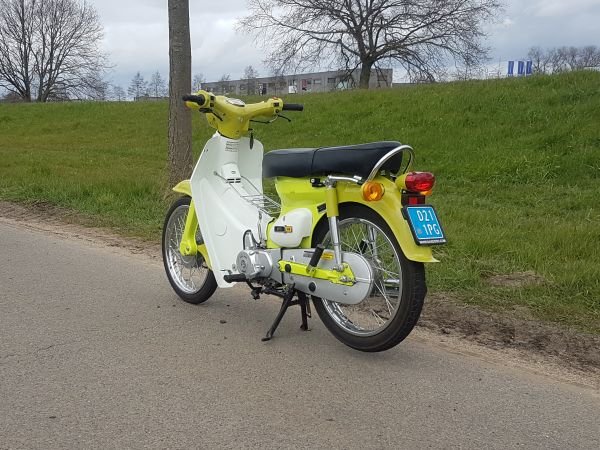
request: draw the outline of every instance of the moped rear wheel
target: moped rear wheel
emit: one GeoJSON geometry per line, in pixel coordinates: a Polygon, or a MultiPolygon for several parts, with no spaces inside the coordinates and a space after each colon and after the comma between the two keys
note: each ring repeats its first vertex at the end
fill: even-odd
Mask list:
{"type": "MultiPolygon", "coordinates": [[[[404,255],[392,231],[382,218],[371,209],[361,205],[342,205],[340,209],[339,226],[342,251],[360,253],[371,263],[374,276],[374,287],[369,297],[357,305],[348,305],[325,299],[313,297],[313,302],[320,318],[331,333],[344,344],[361,351],[374,352],[386,350],[398,344],[408,336],[416,324],[421,312],[426,292],[425,274],[423,264],[408,260],[404,255]]],[[[322,242],[326,248],[332,248],[328,226],[325,222],[313,234],[313,246],[322,242]]]]}
{"type": "MultiPolygon", "coordinates": [[[[165,219],[162,236],[162,249],[163,261],[167,277],[172,287],[181,299],[192,304],[198,304],[208,300],[217,288],[217,284],[213,272],[207,266],[201,254],[190,256],[184,256],[180,253],[179,246],[182,239],[191,198],[186,196],[175,201],[170,208],[165,219]]],[[[196,235],[196,243],[202,243],[203,239],[198,228],[196,235]]]]}

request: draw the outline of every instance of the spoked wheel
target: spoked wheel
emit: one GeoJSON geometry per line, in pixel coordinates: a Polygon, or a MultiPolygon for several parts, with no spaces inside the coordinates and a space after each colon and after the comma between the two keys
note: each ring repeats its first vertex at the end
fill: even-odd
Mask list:
{"type": "MultiPolygon", "coordinates": [[[[389,227],[381,217],[369,208],[359,205],[340,207],[339,226],[342,251],[360,253],[371,263],[374,276],[374,286],[369,297],[358,305],[347,305],[324,299],[313,297],[315,307],[321,319],[332,334],[343,343],[353,348],[363,351],[373,352],[386,350],[398,344],[409,335],[419,318],[426,293],[425,277],[423,264],[407,260],[389,227]]],[[[313,236],[313,246],[323,242],[326,248],[332,248],[328,225],[324,224],[313,236]]]]}
{"type": "MultiPolygon", "coordinates": [[[[201,254],[190,256],[182,256],[179,249],[182,238],[191,199],[190,197],[182,197],[174,202],[167,214],[163,228],[162,241],[162,252],[164,265],[169,282],[180,298],[189,303],[198,304],[207,300],[214,292],[217,286],[213,272],[207,266],[201,254]]],[[[196,236],[197,243],[204,242],[198,229],[196,236]]]]}

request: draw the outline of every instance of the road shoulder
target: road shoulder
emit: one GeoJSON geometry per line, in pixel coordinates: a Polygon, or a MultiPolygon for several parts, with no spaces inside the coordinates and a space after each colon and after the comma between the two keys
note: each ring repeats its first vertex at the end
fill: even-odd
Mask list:
{"type": "MultiPolygon", "coordinates": [[[[600,336],[594,336],[536,321],[513,317],[507,314],[491,313],[454,301],[448,294],[429,293],[419,324],[411,337],[447,351],[525,370],[533,374],[546,376],[556,380],[600,390],[600,336]]],[[[155,242],[149,242],[134,238],[119,236],[110,230],[98,228],[69,211],[59,208],[38,205],[34,208],[0,200],[0,222],[9,226],[49,234],[63,239],[83,241],[88,245],[136,258],[152,264],[161,264],[160,245],[155,242]]]]}

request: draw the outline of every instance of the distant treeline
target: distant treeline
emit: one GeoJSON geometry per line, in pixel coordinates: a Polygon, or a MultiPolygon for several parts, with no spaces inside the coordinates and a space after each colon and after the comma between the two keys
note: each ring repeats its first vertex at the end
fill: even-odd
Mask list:
{"type": "Polygon", "coordinates": [[[528,53],[527,58],[532,61],[532,68],[534,73],[541,74],[558,73],[577,70],[582,70],[588,68],[600,68],[600,49],[594,45],[581,47],[565,46],[557,48],[544,49],[538,46],[531,48],[528,53]]]}

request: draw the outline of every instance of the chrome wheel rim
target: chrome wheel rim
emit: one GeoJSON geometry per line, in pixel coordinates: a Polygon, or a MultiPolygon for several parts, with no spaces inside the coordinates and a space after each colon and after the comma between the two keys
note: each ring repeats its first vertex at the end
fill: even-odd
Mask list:
{"type": "MultiPolygon", "coordinates": [[[[209,270],[200,254],[193,256],[185,256],[181,255],[179,248],[182,238],[189,206],[187,205],[181,205],[173,211],[168,221],[165,232],[165,248],[166,264],[171,278],[178,288],[187,294],[195,294],[201,289],[208,275],[209,270]]],[[[199,244],[203,242],[199,229],[196,235],[196,240],[199,244]]]]}
{"type": "MultiPolygon", "coordinates": [[[[402,272],[399,255],[388,236],[376,225],[368,220],[359,218],[350,218],[339,221],[340,242],[343,251],[362,254],[371,265],[374,277],[374,285],[369,297],[357,305],[347,305],[328,300],[322,299],[326,311],[339,327],[351,334],[362,337],[371,336],[379,333],[389,326],[398,312],[402,296],[402,272]]],[[[332,247],[329,231],[323,241],[327,249],[332,247]]]]}

